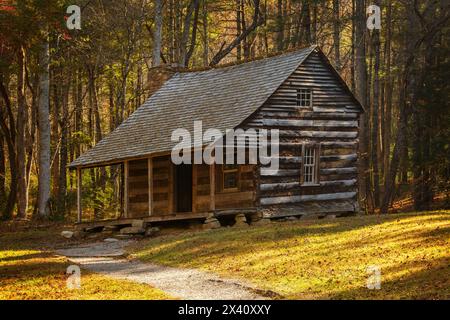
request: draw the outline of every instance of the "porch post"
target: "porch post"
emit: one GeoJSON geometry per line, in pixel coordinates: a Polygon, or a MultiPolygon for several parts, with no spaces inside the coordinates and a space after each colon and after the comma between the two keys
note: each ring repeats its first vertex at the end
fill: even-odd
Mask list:
{"type": "Polygon", "coordinates": [[[129,163],[126,159],[126,161],[124,161],[124,217],[127,218],[128,218],[128,192],[128,183],[129,167],[129,163]]]}
{"type": "Polygon", "coordinates": [[[192,212],[194,213],[196,212],[196,208],[197,190],[197,166],[196,164],[192,164],[192,212]]]}
{"type": "Polygon", "coordinates": [[[82,222],[82,214],[81,195],[81,191],[82,185],[81,187],[82,181],[81,172],[81,168],[77,167],[76,169],[77,183],[77,222],[80,223],[82,222]]]}
{"type": "Polygon", "coordinates": [[[148,158],[148,204],[149,216],[151,216],[153,211],[152,205],[153,203],[153,198],[152,200],[153,192],[153,174],[152,157],[148,158]]]}
{"type": "Polygon", "coordinates": [[[168,202],[168,212],[169,214],[173,214],[174,212],[174,194],[175,188],[174,169],[174,165],[170,159],[169,161],[169,179],[168,202]]]}
{"type": "Polygon", "coordinates": [[[215,158],[212,159],[212,163],[210,166],[210,211],[215,211],[215,158]]]}

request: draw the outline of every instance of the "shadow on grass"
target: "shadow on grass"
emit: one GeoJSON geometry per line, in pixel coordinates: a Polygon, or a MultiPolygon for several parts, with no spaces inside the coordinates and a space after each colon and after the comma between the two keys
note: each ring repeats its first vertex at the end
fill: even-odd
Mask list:
{"type": "Polygon", "coordinates": [[[2,262],[15,261],[26,260],[43,257],[43,254],[38,252],[39,253],[31,253],[19,255],[10,256],[6,257],[1,257],[2,255],[2,251],[0,251],[0,263],[2,262]]]}
{"type": "Polygon", "coordinates": [[[0,252],[3,250],[39,250],[44,251],[51,250],[59,246],[69,244],[80,242],[75,239],[68,239],[64,238],[60,235],[61,229],[55,226],[55,229],[50,228],[45,230],[36,230],[38,229],[30,230],[13,232],[15,231],[0,233],[0,252]]]}
{"type": "Polygon", "coordinates": [[[56,226],[55,229],[49,228],[44,230],[40,229],[33,229],[2,232],[0,235],[0,279],[7,281],[13,280],[28,281],[33,280],[45,282],[48,277],[59,277],[64,278],[68,262],[53,255],[50,250],[56,245],[67,244],[70,240],[64,239],[59,234],[60,230],[56,226]]]}
{"type": "MultiPolygon", "coordinates": [[[[276,223],[263,227],[229,228],[197,233],[190,233],[153,239],[148,242],[144,242],[144,247],[151,249],[158,248],[149,256],[144,258],[170,264],[178,264],[176,257],[183,257],[183,261],[201,258],[211,261],[225,254],[238,256],[244,254],[262,250],[281,248],[287,248],[303,244],[311,238],[331,235],[337,237],[343,233],[376,226],[397,220],[397,226],[406,225],[411,223],[400,220],[403,218],[407,219],[411,217],[418,216],[423,224],[440,221],[450,221],[450,217],[442,217],[439,212],[425,215],[418,215],[404,214],[398,215],[344,218],[340,219],[323,221],[307,221],[276,223]]],[[[429,232],[415,231],[405,234],[404,230],[399,229],[397,233],[385,233],[380,236],[372,235],[363,239],[358,239],[357,246],[367,246],[388,241],[401,241],[416,240],[424,237],[429,238],[442,237],[448,233],[448,228],[440,228],[429,232]]],[[[323,255],[330,251],[341,250],[352,250],[356,242],[348,241],[337,248],[331,244],[322,249],[322,252],[313,253],[323,255]]]]}
{"type": "Polygon", "coordinates": [[[410,263],[393,268],[382,269],[381,288],[378,290],[375,289],[371,290],[364,286],[349,290],[339,292],[331,296],[327,296],[328,299],[426,299],[430,300],[435,299],[450,299],[450,257],[433,260],[433,265],[424,266],[418,262],[410,263]],[[396,273],[401,269],[414,270],[418,268],[422,269],[419,271],[411,271],[406,275],[390,280],[383,280],[383,274],[396,273]]]}
{"type": "Polygon", "coordinates": [[[450,226],[448,227],[439,227],[433,230],[427,231],[429,232],[424,232],[423,235],[424,237],[428,237],[432,238],[434,237],[438,237],[442,235],[450,236],[450,226]]]}
{"type": "Polygon", "coordinates": [[[450,216],[442,212],[422,214],[404,214],[379,217],[358,217],[309,222],[300,221],[296,222],[275,223],[267,226],[244,228],[231,228],[157,238],[139,243],[135,249],[143,260],[174,266],[212,269],[231,275],[242,276],[251,281],[256,280],[266,288],[273,290],[285,290],[286,296],[303,298],[309,291],[304,289],[310,286],[314,297],[359,299],[428,297],[433,298],[448,295],[448,289],[444,288],[442,279],[449,279],[449,256],[445,254],[445,246],[448,245],[450,216]],[[387,279],[400,279],[384,281],[382,292],[365,288],[365,267],[373,264],[381,264],[387,279]],[[351,289],[352,285],[344,284],[347,271],[355,275],[362,286],[358,289],[351,289]],[[342,281],[336,281],[339,274],[344,275],[342,281]],[[309,283],[305,288],[305,281],[309,283]],[[329,292],[332,296],[325,296],[329,292]]]}
{"type": "Polygon", "coordinates": [[[66,269],[69,264],[65,260],[54,257],[49,254],[37,254],[31,258],[18,257],[15,262],[12,258],[8,264],[0,265],[0,279],[6,280],[23,281],[45,279],[52,277],[65,278],[66,269]]]}

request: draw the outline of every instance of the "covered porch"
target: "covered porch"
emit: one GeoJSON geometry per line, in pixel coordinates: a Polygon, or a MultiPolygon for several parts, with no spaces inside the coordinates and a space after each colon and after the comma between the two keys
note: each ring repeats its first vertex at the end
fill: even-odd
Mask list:
{"type": "Polygon", "coordinates": [[[254,215],[256,211],[256,198],[255,177],[256,165],[236,165],[232,167],[216,164],[187,164],[173,165],[169,154],[126,160],[121,162],[122,174],[122,195],[120,215],[117,219],[95,221],[84,216],[82,202],[82,171],[88,167],[77,167],[77,223],[79,227],[87,226],[91,227],[128,225],[138,219],[146,223],[152,223],[199,219],[205,219],[212,216],[219,217],[241,214],[254,215]]]}

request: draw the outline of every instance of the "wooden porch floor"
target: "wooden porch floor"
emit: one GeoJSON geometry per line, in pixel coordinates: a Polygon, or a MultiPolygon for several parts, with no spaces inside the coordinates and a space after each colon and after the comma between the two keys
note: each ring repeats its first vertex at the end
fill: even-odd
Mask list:
{"type": "MultiPolygon", "coordinates": [[[[132,224],[133,220],[141,220],[148,223],[155,222],[166,222],[183,220],[200,219],[205,219],[212,214],[209,212],[204,212],[200,213],[179,213],[169,214],[154,216],[147,216],[127,218],[112,219],[108,220],[92,221],[86,221],[75,224],[76,229],[81,230],[87,228],[93,228],[111,226],[127,226],[132,224]]],[[[249,208],[245,209],[240,209],[218,210],[213,213],[216,217],[228,215],[235,215],[239,213],[246,214],[252,214],[257,212],[256,208],[249,208]]]]}
{"type": "Polygon", "coordinates": [[[157,216],[148,216],[128,218],[123,218],[107,220],[93,221],[88,221],[77,223],[75,225],[77,229],[90,228],[102,227],[109,226],[120,226],[131,225],[134,220],[141,220],[148,223],[155,222],[161,222],[182,220],[195,219],[199,219],[206,218],[210,213],[205,212],[203,213],[187,213],[169,214],[157,216]]]}

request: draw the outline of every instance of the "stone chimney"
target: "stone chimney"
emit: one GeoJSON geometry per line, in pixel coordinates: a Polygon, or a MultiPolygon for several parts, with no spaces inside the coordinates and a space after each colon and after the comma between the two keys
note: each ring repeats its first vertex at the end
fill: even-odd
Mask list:
{"type": "Polygon", "coordinates": [[[164,83],[172,77],[176,70],[170,66],[166,65],[161,65],[159,66],[150,68],[148,72],[147,82],[145,90],[146,96],[149,97],[155,93],[164,83]]]}

